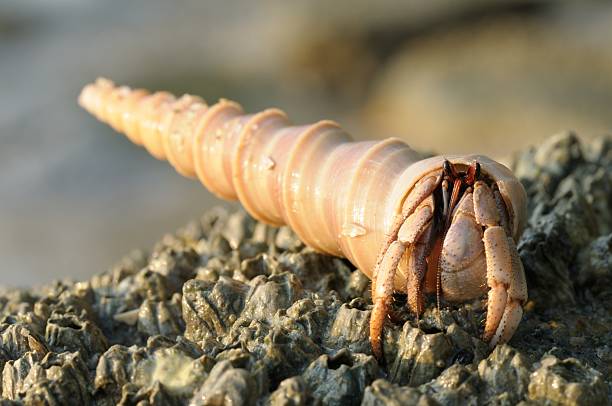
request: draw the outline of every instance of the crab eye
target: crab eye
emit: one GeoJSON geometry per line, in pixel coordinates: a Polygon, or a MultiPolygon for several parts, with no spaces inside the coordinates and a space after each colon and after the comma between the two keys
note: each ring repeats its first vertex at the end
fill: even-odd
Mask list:
{"type": "Polygon", "coordinates": [[[447,160],[445,159],[443,163],[443,168],[445,176],[446,175],[450,175],[452,174],[452,170],[451,163],[447,160]]]}

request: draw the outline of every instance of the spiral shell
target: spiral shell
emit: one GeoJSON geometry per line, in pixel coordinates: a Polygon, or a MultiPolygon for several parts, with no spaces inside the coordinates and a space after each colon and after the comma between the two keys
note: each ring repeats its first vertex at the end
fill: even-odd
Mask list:
{"type": "MultiPolygon", "coordinates": [[[[439,172],[446,157],[460,167],[478,159],[484,172],[497,182],[509,212],[513,236],[517,237],[522,231],[524,215],[524,192],[510,171],[502,165],[482,155],[435,157],[424,160],[403,141],[393,138],[377,141],[356,142],[334,122],[325,120],[310,125],[294,126],[282,110],[269,109],[253,114],[245,114],[239,104],[223,99],[210,107],[198,96],[187,95],[177,98],[166,92],[150,93],[144,90],[116,86],[109,80],[99,79],[83,89],[79,99],[81,106],[135,143],[143,146],[157,159],[167,159],[180,174],[189,177],[197,177],[205,187],[221,198],[231,200],[238,199],[247,211],[258,220],[273,225],[289,224],[305,244],[328,254],[346,257],[371,278],[378,251],[402,205],[415,183],[427,175],[439,172]]],[[[395,286],[405,286],[404,274],[398,271],[395,286]]]]}

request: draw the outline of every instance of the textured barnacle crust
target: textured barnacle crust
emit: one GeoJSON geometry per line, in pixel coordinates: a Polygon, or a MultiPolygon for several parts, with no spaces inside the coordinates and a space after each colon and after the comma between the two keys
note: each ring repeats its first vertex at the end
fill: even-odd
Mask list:
{"type": "MultiPolygon", "coordinates": [[[[511,343],[491,350],[477,337],[484,309],[479,301],[441,307],[442,329],[438,322],[434,305],[427,306],[418,324],[406,309],[405,297],[396,294],[392,307],[397,319],[385,327],[386,366],[376,363],[368,341],[369,305],[369,279],[346,261],[317,252],[305,246],[288,227],[275,228],[256,221],[242,211],[209,210],[200,219],[161,240],[149,254],[138,251],[127,256],[106,272],[82,282],[59,282],[36,289],[0,291],[0,359],[2,404],[285,404],[481,404],[516,404],[523,401],[547,404],[599,405],[611,403],[612,271],[612,220],[608,209],[612,204],[612,141],[606,138],[584,145],[572,134],[555,137],[536,149],[524,152],[514,164],[530,198],[530,219],[518,247],[531,287],[525,317],[511,343]],[[537,156],[559,156],[555,163],[537,156]]],[[[92,274],[100,266],[92,263],[92,274]]]]}

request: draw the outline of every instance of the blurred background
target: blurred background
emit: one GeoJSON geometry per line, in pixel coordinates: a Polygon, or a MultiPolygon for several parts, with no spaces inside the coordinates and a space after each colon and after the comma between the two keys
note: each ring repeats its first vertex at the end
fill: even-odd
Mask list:
{"type": "Polygon", "coordinates": [[[365,2],[361,0],[293,2],[283,1],[239,2],[190,0],[186,1],[0,0],[0,286],[36,285],[58,278],[82,279],[101,272],[133,248],[148,248],[166,232],[174,230],[219,202],[196,182],[185,179],[79,109],[75,101],[82,86],[102,75],[122,84],[197,94],[214,103],[219,96],[237,100],[249,111],[275,106],[283,108],[298,124],[325,118],[335,119],[358,138],[404,137],[415,149],[445,153],[481,152],[508,162],[514,152],[562,130],[573,129],[586,139],[608,132],[612,125],[612,6],[611,2],[443,0],[425,2],[418,0],[365,2]]]}

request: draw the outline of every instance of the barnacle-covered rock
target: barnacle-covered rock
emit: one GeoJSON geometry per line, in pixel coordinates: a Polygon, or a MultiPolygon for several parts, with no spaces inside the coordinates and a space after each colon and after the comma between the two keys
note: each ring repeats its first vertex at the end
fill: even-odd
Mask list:
{"type": "Polygon", "coordinates": [[[271,324],[273,318],[278,311],[288,309],[294,302],[303,297],[303,293],[302,286],[299,279],[292,273],[285,272],[269,277],[259,276],[250,281],[250,289],[248,293],[248,299],[240,315],[239,322],[246,320],[264,320],[271,324]]]}
{"type": "Polygon", "coordinates": [[[86,362],[90,361],[97,362],[97,355],[105,351],[108,347],[107,340],[99,328],[93,323],[89,321],[83,320],[71,313],[61,315],[57,314],[52,315],[48,321],[45,335],[45,339],[51,349],[56,352],[79,352],[86,362]]]}
{"type": "Polygon", "coordinates": [[[97,392],[102,392],[104,396],[118,401],[121,397],[121,393],[122,387],[131,381],[135,375],[139,360],[143,359],[146,355],[146,351],[142,348],[138,348],[134,347],[128,348],[118,345],[114,345],[107,350],[101,357],[98,363],[96,370],[94,385],[97,392]]]}
{"type": "Polygon", "coordinates": [[[342,350],[331,356],[322,355],[309,365],[301,376],[309,388],[309,392],[315,401],[326,404],[359,405],[365,389],[372,381],[380,376],[380,370],[374,357],[361,354],[353,354],[347,350],[342,350]]]}
{"type": "Polygon", "coordinates": [[[431,382],[422,386],[420,390],[442,405],[454,405],[458,406],[465,405],[476,405],[480,403],[492,403],[488,399],[484,402],[480,401],[482,395],[480,388],[482,385],[476,374],[472,372],[469,368],[458,364],[454,364],[442,372],[438,378],[431,382]]]}
{"type": "Polygon", "coordinates": [[[209,338],[223,337],[228,333],[234,324],[245,325],[254,320],[263,321],[270,325],[277,311],[289,308],[293,302],[302,296],[302,287],[296,276],[290,273],[285,272],[267,277],[262,275],[256,277],[247,284],[223,276],[215,283],[198,280],[192,280],[185,284],[183,291],[183,317],[186,322],[186,329],[185,336],[189,339],[197,341],[209,338]]]}
{"type": "Polygon", "coordinates": [[[94,384],[98,396],[116,402],[123,398],[127,393],[140,395],[147,392],[147,398],[151,396],[150,390],[158,383],[162,384],[165,395],[181,398],[190,397],[194,390],[207,377],[207,372],[212,366],[213,361],[201,353],[197,347],[185,341],[176,342],[162,337],[152,337],[148,342],[146,347],[124,347],[116,344],[107,350],[101,357],[97,365],[94,384]],[[135,385],[139,389],[135,391],[129,388],[123,389],[127,385],[135,385]],[[140,392],[141,387],[145,392],[140,392]]]}
{"type": "Polygon", "coordinates": [[[530,290],[530,297],[542,305],[547,306],[563,304],[570,305],[575,303],[574,288],[570,275],[570,265],[574,259],[580,247],[586,245],[594,235],[593,227],[595,220],[586,201],[577,190],[568,190],[566,194],[553,199],[547,207],[541,206],[542,214],[536,217],[535,224],[526,231],[518,247],[525,269],[530,290]],[[554,285],[556,289],[549,289],[554,285]]]}
{"type": "Polygon", "coordinates": [[[434,406],[438,403],[428,396],[421,393],[418,389],[405,386],[401,386],[392,383],[384,379],[378,379],[366,388],[361,406],[400,406],[405,405],[434,406]]]}
{"type": "Polygon", "coordinates": [[[569,132],[564,132],[550,137],[537,147],[530,148],[523,152],[514,164],[514,172],[524,185],[530,197],[530,203],[532,208],[539,202],[538,195],[552,196],[561,181],[579,166],[585,163],[582,146],[576,134],[569,132]]]}
{"type": "Polygon", "coordinates": [[[524,355],[507,345],[502,345],[495,348],[489,357],[478,364],[478,373],[486,385],[482,395],[489,399],[497,399],[500,403],[503,401],[510,404],[517,403],[524,398],[527,392],[527,387],[529,383],[529,376],[531,365],[524,355]]]}
{"type": "MultiPolygon", "coordinates": [[[[276,266],[275,260],[267,254],[260,253],[250,258],[247,258],[241,261],[240,268],[239,272],[240,272],[245,282],[256,277],[260,275],[271,275],[274,270],[275,270],[276,266]]],[[[234,274],[234,279],[237,276],[236,271],[234,274]]]]}
{"type": "Polygon", "coordinates": [[[247,239],[252,236],[256,223],[253,218],[248,215],[244,210],[240,210],[228,216],[225,225],[226,226],[222,229],[221,234],[229,243],[232,249],[236,249],[239,248],[240,244],[247,239]]]}
{"type": "Polygon", "coordinates": [[[518,245],[518,249],[525,268],[531,298],[540,306],[575,305],[574,280],[582,276],[571,271],[579,253],[600,235],[609,233],[612,228],[612,219],[609,208],[612,204],[612,162],[609,156],[609,141],[599,140],[591,147],[584,147],[574,133],[563,133],[550,138],[541,145],[522,154],[515,163],[515,173],[525,186],[528,195],[531,214],[528,227],[518,245]]]}
{"type": "Polygon", "coordinates": [[[40,353],[32,352],[27,352],[21,357],[15,360],[8,361],[4,366],[2,373],[2,377],[1,394],[3,398],[15,400],[20,398],[31,384],[31,382],[27,382],[26,379],[30,373],[31,370],[41,361],[43,357],[40,353]]]}
{"type": "Polygon", "coordinates": [[[229,361],[221,361],[214,366],[203,385],[194,395],[189,404],[194,406],[199,405],[254,405],[257,398],[263,388],[258,388],[254,380],[247,370],[239,368],[232,367],[229,361]]]}
{"type": "Polygon", "coordinates": [[[577,258],[576,269],[576,273],[574,279],[578,286],[590,285],[597,289],[602,287],[608,281],[612,278],[612,234],[608,234],[600,237],[594,240],[583,250],[579,254],[577,258]]]}
{"type": "Polygon", "coordinates": [[[198,341],[210,338],[224,337],[243,309],[245,304],[246,296],[249,290],[248,285],[223,276],[217,283],[193,279],[183,285],[182,308],[183,318],[186,324],[185,337],[193,341],[198,341]]]}
{"type": "Polygon", "coordinates": [[[83,319],[98,322],[98,318],[92,306],[94,299],[94,293],[88,283],[77,283],[73,285],[68,285],[61,283],[57,283],[41,292],[41,298],[34,303],[34,312],[36,316],[45,321],[49,319],[55,311],[57,314],[68,313],[74,314],[83,319]]]}
{"type": "Polygon", "coordinates": [[[612,402],[610,387],[612,305],[610,259],[612,220],[612,142],[605,137],[587,145],[571,134],[560,135],[520,156],[515,166],[530,195],[530,220],[518,248],[527,272],[530,297],[520,326],[510,343],[491,350],[480,338],[487,305],[478,300],[459,304],[442,302],[439,313],[433,296],[418,320],[407,311],[405,294],[394,295],[392,318],[385,323],[384,362],[378,364],[371,356],[369,329],[371,303],[369,279],[344,259],[331,258],[305,247],[288,227],[277,229],[254,221],[242,211],[231,214],[225,209],[213,209],[174,234],[165,235],[149,256],[136,250],[106,272],[86,282],[57,282],[37,289],[0,291],[0,390],[7,404],[81,403],[102,405],[193,404],[225,403],[291,405],[360,403],[365,405],[402,404],[439,405],[522,404],[603,404],[612,402]]]}
{"type": "Polygon", "coordinates": [[[183,332],[185,326],[182,318],[181,309],[181,298],[180,294],[175,294],[170,301],[154,301],[147,299],[142,303],[138,312],[137,328],[139,332],[146,336],[162,335],[174,339],[183,332]]]}
{"type": "Polygon", "coordinates": [[[347,348],[354,352],[371,353],[369,338],[369,328],[370,310],[365,310],[366,306],[362,299],[357,298],[347,304],[342,304],[336,313],[324,343],[331,348],[347,348]]]}
{"type": "Polygon", "coordinates": [[[0,287],[0,316],[13,315],[29,310],[36,301],[36,297],[30,292],[24,289],[19,289],[5,290],[0,287]]]}
{"type": "Polygon", "coordinates": [[[533,372],[529,386],[529,398],[537,401],[563,405],[602,405],[607,403],[608,389],[599,372],[583,364],[575,358],[569,358],[562,361],[554,356],[546,356],[541,361],[540,367],[533,372]]]}
{"type": "Polygon", "coordinates": [[[158,383],[158,382],[149,387],[140,387],[134,384],[127,384],[122,387],[122,393],[121,398],[117,404],[119,406],[139,405],[140,406],[166,405],[173,406],[180,406],[184,404],[184,402],[169,395],[167,393],[162,384],[158,383]]]}
{"type": "Polygon", "coordinates": [[[453,346],[449,339],[441,332],[429,334],[418,328],[412,326],[407,321],[401,331],[386,329],[384,354],[388,364],[389,379],[402,385],[417,386],[437,377],[446,367],[454,352],[453,346]]]}
{"type": "Polygon", "coordinates": [[[269,332],[253,351],[260,356],[269,376],[271,383],[278,383],[287,378],[295,375],[301,373],[311,361],[320,355],[323,351],[312,339],[299,330],[293,330],[281,327],[273,327],[269,332]]]}
{"type": "Polygon", "coordinates": [[[14,324],[0,324],[0,347],[5,355],[10,359],[16,359],[31,351],[34,352],[45,354],[48,350],[45,339],[26,325],[19,323],[14,324]]]}
{"type": "Polygon", "coordinates": [[[391,382],[414,387],[430,382],[452,365],[474,365],[488,356],[489,350],[486,344],[474,335],[473,331],[478,331],[473,322],[469,322],[465,319],[469,315],[476,320],[480,319],[473,306],[465,305],[460,309],[454,308],[442,310],[438,318],[435,309],[427,310],[418,324],[412,321],[405,322],[401,331],[390,324],[386,328],[384,351],[387,364],[388,378],[391,382]],[[457,323],[465,325],[472,331],[467,331],[457,323]]]}
{"type": "Polygon", "coordinates": [[[65,352],[60,354],[49,352],[43,357],[35,353],[28,353],[16,361],[10,361],[5,365],[3,373],[3,391],[2,396],[13,400],[23,400],[25,404],[90,404],[92,387],[89,378],[89,372],[79,353],[73,353],[65,352]]]}
{"type": "Polygon", "coordinates": [[[169,299],[173,293],[180,292],[183,284],[188,280],[195,276],[195,269],[199,263],[199,257],[194,248],[179,239],[166,238],[161,245],[154,250],[147,268],[151,271],[164,276],[165,287],[168,292],[162,296],[161,291],[157,299],[169,299]]]}
{"type": "Polygon", "coordinates": [[[279,311],[275,314],[273,320],[273,325],[283,327],[287,329],[294,329],[302,331],[302,333],[317,343],[321,342],[327,331],[330,314],[334,312],[337,302],[332,298],[328,300],[312,298],[306,298],[295,301],[288,309],[279,311]]]}
{"type": "Polygon", "coordinates": [[[298,376],[286,379],[281,382],[276,390],[271,394],[266,403],[272,406],[306,406],[314,403],[306,384],[301,376],[298,376]]]}
{"type": "Polygon", "coordinates": [[[320,254],[309,248],[296,253],[289,252],[281,254],[278,259],[279,265],[297,276],[304,285],[304,288],[315,292],[322,293],[332,290],[342,293],[346,290],[351,273],[350,268],[340,259],[320,254]]]}

